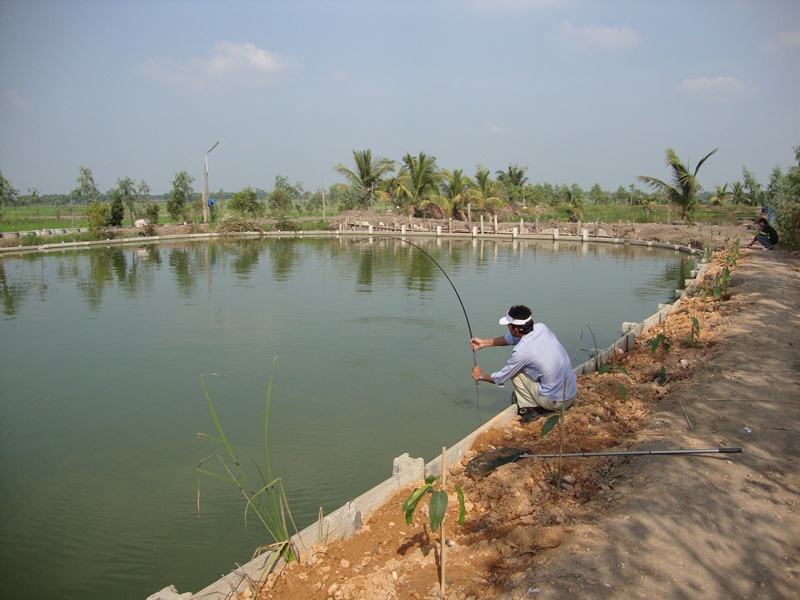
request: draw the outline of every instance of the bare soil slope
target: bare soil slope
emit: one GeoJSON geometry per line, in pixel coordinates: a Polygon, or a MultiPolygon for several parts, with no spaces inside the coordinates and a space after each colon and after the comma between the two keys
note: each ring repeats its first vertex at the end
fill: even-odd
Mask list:
{"type": "MultiPolygon", "coordinates": [[[[631,374],[591,374],[579,378],[579,402],[565,415],[563,435],[563,452],[630,449],[742,447],[740,454],[518,460],[477,481],[465,474],[463,464],[450,469],[447,482],[461,484],[468,504],[465,525],[455,525],[452,511],[446,519],[446,580],[448,598],[793,598],[800,587],[800,430],[800,340],[800,259],[783,251],[744,251],[723,300],[715,301],[695,296],[684,301],[686,312],[674,312],[664,327],[649,331],[619,363],[631,374]],[[672,340],[670,352],[652,354],[648,341],[661,332],[672,340]],[[700,321],[700,338],[691,344],[692,317],[700,321]],[[620,400],[618,381],[627,388],[627,403],[620,400]],[[655,381],[663,362],[668,382],[655,381]],[[555,469],[563,475],[557,486],[550,475],[555,469]]],[[[353,539],[314,549],[246,596],[265,598],[355,599],[439,598],[439,532],[430,533],[422,507],[411,526],[405,525],[401,505],[411,488],[389,501],[353,539]]],[[[561,442],[558,428],[542,439],[540,421],[522,425],[515,420],[480,437],[475,452],[511,445],[539,452],[557,451],[561,442]]],[[[711,277],[720,273],[727,253],[719,252],[709,272],[711,277]]]]}

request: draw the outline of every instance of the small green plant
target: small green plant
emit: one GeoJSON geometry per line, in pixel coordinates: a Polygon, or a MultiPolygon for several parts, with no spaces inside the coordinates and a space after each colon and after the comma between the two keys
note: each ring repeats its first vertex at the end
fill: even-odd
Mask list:
{"type": "MultiPolygon", "coordinates": [[[[610,373],[620,373],[630,378],[629,372],[623,367],[614,363],[610,365],[608,364],[601,365],[598,371],[598,375],[602,375],[610,373]]],[[[608,385],[615,386],[624,404],[627,402],[627,390],[622,382],[609,382],[608,385]]]]}
{"type": "Polygon", "coordinates": [[[599,371],[602,365],[600,363],[600,352],[598,348],[595,336],[591,328],[588,324],[581,327],[581,335],[580,339],[583,340],[583,331],[584,327],[588,330],[592,338],[593,346],[593,350],[590,350],[582,348],[580,350],[588,353],[594,364],[594,369],[599,371]]]}
{"type": "Polygon", "coordinates": [[[728,249],[723,259],[725,265],[721,274],[713,279],[710,284],[704,287],[701,292],[701,298],[705,301],[710,292],[715,300],[725,299],[728,289],[728,285],[731,279],[731,274],[730,269],[736,266],[736,264],[740,257],[740,244],[738,240],[735,240],[728,249]]]}
{"type": "MultiPolygon", "coordinates": [[[[405,514],[406,524],[411,525],[415,511],[420,501],[426,496],[430,495],[428,517],[432,533],[436,532],[441,526],[440,549],[440,587],[441,597],[445,597],[445,551],[446,545],[444,520],[448,504],[448,497],[445,489],[446,477],[446,449],[442,448],[442,474],[441,478],[433,476],[426,477],[424,484],[416,489],[412,493],[403,503],[402,509],[405,514]]],[[[465,519],[466,511],[463,490],[459,485],[454,486],[457,495],[459,506],[459,512],[457,524],[462,525],[465,519]]]]}
{"type": "Polygon", "coordinates": [[[657,378],[661,380],[662,383],[666,383],[667,379],[667,372],[665,364],[666,355],[670,350],[672,343],[672,339],[666,335],[664,331],[658,334],[648,343],[650,350],[653,355],[660,349],[660,369],[657,378]]]}
{"type": "Polygon", "coordinates": [[[297,560],[297,555],[290,541],[289,522],[296,533],[297,529],[290,512],[281,479],[272,477],[269,454],[268,421],[272,382],[271,373],[267,391],[264,424],[264,436],[266,476],[256,462],[252,460],[260,480],[259,488],[252,485],[236,454],[233,446],[226,437],[211,400],[205,382],[205,375],[201,376],[201,381],[210,413],[218,434],[218,438],[199,433],[198,438],[216,442],[224,447],[227,458],[221,454],[215,454],[202,459],[198,466],[197,506],[200,511],[200,475],[207,475],[231,483],[237,487],[245,499],[245,522],[249,511],[253,511],[274,541],[269,548],[288,561],[297,560]],[[203,467],[206,462],[213,459],[219,462],[222,472],[211,471],[203,467]]]}
{"type": "MultiPolygon", "coordinates": [[[[405,514],[406,523],[410,525],[413,520],[413,516],[418,504],[426,495],[430,495],[429,508],[428,514],[431,531],[436,532],[443,521],[448,504],[448,497],[445,490],[436,488],[441,478],[429,475],[425,480],[424,485],[416,489],[412,493],[404,502],[402,508],[405,514]]],[[[465,505],[462,487],[456,485],[455,488],[459,503],[459,516],[457,521],[459,525],[463,524],[465,517],[465,505]]]]}
{"type": "MultiPolygon", "coordinates": [[[[602,375],[610,373],[620,373],[630,377],[630,375],[624,367],[616,364],[616,354],[612,348],[611,359],[611,364],[599,364],[601,354],[597,346],[596,340],[590,325],[585,325],[591,334],[594,346],[594,350],[590,351],[583,349],[591,356],[594,361],[596,371],[598,375],[602,375]]],[[[608,385],[616,387],[624,403],[627,402],[627,391],[624,385],[620,382],[612,383],[610,381],[608,385]]],[[[558,414],[552,417],[557,423],[558,414]]],[[[580,335],[583,336],[583,327],[580,335]]],[[[545,427],[542,428],[544,433],[545,427]]]]}
{"type": "Polygon", "coordinates": [[[561,483],[564,437],[564,410],[562,402],[557,413],[547,418],[540,433],[540,437],[545,437],[558,423],[559,427],[559,453],[555,468],[551,468],[547,476],[548,481],[555,487],[559,487],[561,483]]]}
{"type": "Polygon", "coordinates": [[[703,258],[704,262],[709,263],[712,261],[713,255],[713,247],[711,234],[710,233],[707,240],[704,244],[703,254],[703,258]]]}
{"type": "MultiPolygon", "coordinates": [[[[686,346],[695,347],[699,346],[699,339],[701,326],[699,320],[694,313],[694,301],[692,304],[692,314],[690,315],[691,321],[691,326],[689,334],[685,339],[686,346]]],[[[689,310],[683,309],[676,314],[683,314],[681,313],[689,314],[689,310]]]]}

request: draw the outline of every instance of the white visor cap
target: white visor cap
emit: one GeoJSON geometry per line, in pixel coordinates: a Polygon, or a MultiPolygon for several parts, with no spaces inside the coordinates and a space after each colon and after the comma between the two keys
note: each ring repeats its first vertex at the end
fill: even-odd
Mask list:
{"type": "Polygon", "coordinates": [[[525,319],[515,319],[511,317],[511,316],[507,314],[498,321],[502,325],[512,325],[521,326],[526,324],[531,321],[532,317],[530,316],[525,319]]]}

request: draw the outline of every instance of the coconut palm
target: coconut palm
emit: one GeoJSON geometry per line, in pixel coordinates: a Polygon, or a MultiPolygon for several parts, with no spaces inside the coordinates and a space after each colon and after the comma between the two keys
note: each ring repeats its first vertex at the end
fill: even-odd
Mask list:
{"type": "Polygon", "coordinates": [[[355,171],[340,163],[335,165],[334,170],[345,177],[349,185],[355,189],[364,208],[370,209],[376,198],[384,201],[390,198],[389,194],[384,190],[387,180],[387,175],[393,173],[396,167],[395,161],[383,158],[377,158],[373,159],[371,149],[361,151],[352,150],[355,164],[355,171]]]}
{"type": "Polygon", "coordinates": [[[520,167],[515,164],[509,166],[506,171],[496,171],[497,178],[497,182],[505,192],[506,198],[511,202],[516,202],[524,200],[524,189],[528,179],[526,175],[527,167],[520,167]]]}
{"type": "Polygon", "coordinates": [[[475,203],[477,208],[492,214],[496,211],[503,208],[505,204],[501,197],[501,190],[496,181],[491,179],[489,170],[484,168],[479,165],[476,172],[475,179],[475,187],[471,188],[467,193],[470,201],[475,203]]]}
{"type": "Polygon", "coordinates": [[[453,215],[464,221],[466,206],[469,200],[468,192],[474,185],[472,179],[464,175],[462,169],[457,169],[452,172],[446,169],[442,169],[442,179],[440,186],[441,195],[448,199],[451,205],[453,215]]]}
{"type": "Polygon", "coordinates": [[[732,187],[730,192],[731,200],[734,205],[743,204],[751,204],[752,202],[750,198],[748,198],[743,185],[741,182],[735,182],[732,187]]]}
{"type": "Polygon", "coordinates": [[[418,156],[414,157],[407,153],[402,159],[403,165],[391,185],[393,195],[408,212],[409,216],[413,216],[418,210],[425,208],[430,209],[439,216],[449,216],[453,208],[447,199],[439,194],[438,184],[442,178],[442,174],[436,166],[436,158],[420,152],[418,156]]]}
{"type": "Polygon", "coordinates": [[[704,162],[712,155],[718,151],[717,147],[699,161],[693,172],[682,163],[673,149],[669,148],[666,151],[666,164],[672,171],[672,180],[671,185],[653,177],[647,176],[638,176],[638,180],[666,196],[669,201],[677,205],[681,210],[683,220],[689,225],[693,225],[697,204],[697,193],[702,189],[697,182],[697,173],[704,162]]]}
{"type": "Polygon", "coordinates": [[[711,203],[714,205],[723,205],[731,192],[728,189],[729,184],[725,183],[723,186],[715,185],[716,190],[716,194],[711,198],[711,203]]]}

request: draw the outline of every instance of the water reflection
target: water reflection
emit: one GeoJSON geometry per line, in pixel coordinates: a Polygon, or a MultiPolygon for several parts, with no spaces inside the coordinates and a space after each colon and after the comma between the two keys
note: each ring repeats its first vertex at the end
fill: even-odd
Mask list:
{"type": "MultiPolygon", "coordinates": [[[[0,260],[0,294],[6,319],[17,316],[33,293],[41,302],[51,293],[48,272],[56,273],[55,283],[72,282],[76,286],[90,311],[98,311],[109,288],[117,288],[132,298],[151,288],[165,261],[181,297],[192,298],[197,292],[204,277],[210,289],[215,273],[230,271],[242,282],[248,281],[259,268],[261,259],[266,258],[270,264],[269,275],[275,283],[285,283],[305,272],[304,265],[310,261],[316,268],[329,267],[341,277],[354,280],[357,291],[368,292],[398,274],[405,280],[405,289],[423,294],[430,292],[439,275],[437,266],[423,253],[395,238],[304,240],[292,237],[279,239],[244,239],[173,246],[145,245],[137,248],[121,247],[65,251],[59,254],[37,254],[0,260]]],[[[515,240],[511,242],[481,239],[457,240],[415,239],[414,243],[429,252],[449,274],[490,269],[501,260],[517,266],[524,264],[533,278],[538,264],[569,260],[569,267],[561,270],[559,277],[569,279],[576,265],[587,264],[598,265],[611,258],[628,268],[643,256],[669,252],[648,247],[589,243],[515,240]]],[[[693,258],[674,252],[678,260],[664,263],[660,271],[650,272],[631,286],[630,292],[638,297],[646,297],[653,286],[660,287],[671,281],[680,289],[694,262],[693,258]]]]}

